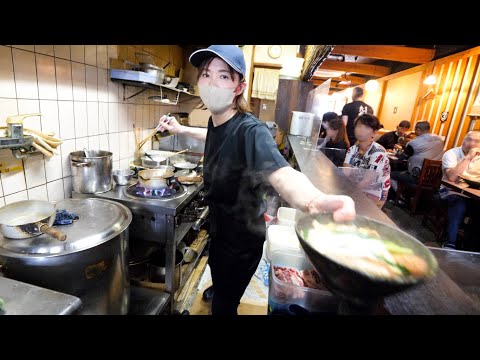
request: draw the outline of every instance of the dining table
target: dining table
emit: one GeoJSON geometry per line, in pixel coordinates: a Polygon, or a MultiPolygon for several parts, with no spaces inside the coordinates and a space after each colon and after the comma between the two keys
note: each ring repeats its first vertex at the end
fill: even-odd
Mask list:
{"type": "Polygon", "coordinates": [[[468,184],[462,180],[456,181],[454,182],[446,180],[441,180],[441,184],[462,194],[471,198],[478,200],[480,199],[480,189],[472,187],[468,184]]]}

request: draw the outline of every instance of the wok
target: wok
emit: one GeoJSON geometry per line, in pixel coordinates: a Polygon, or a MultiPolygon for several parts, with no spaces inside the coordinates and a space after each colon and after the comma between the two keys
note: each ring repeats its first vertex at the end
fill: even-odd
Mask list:
{"type": "Polygon", "coordinates": [[[40,235],[45,233],[61,241],[66,239],[66,235],[51,227],[55,221],[56,213],[55,206],[51,203],[47,201],[35,200],[25,200],[6,205],[0,209],[0,231],[5,237],[15,239],[23,239],[40,235]]]}
{"type": "Polygon", "coordinates": [[[171,157],[170,156],[170,161],[173,166],[178,169],[185,170],[192,170],[196,168],[199,164],[201,159],[202,159],[202,156],[199,156],[191,154],[185,154],[179,155],[177,154],[171,157]]]}
{"type": "Polygon", "coordinates": [[[160,190],[168,187],[175,181],[182,183],[195,182],[199,182],[203,181],[203,178],[198,176],[182,176],[174,177],[174,171],[151,169],[146,170],[141,170],[138,174],[138,179],[141,186],[148,189],[156,190],[160,190]]]}
{"type": "Polygon", "coordinates": [[[401,230],[369,218],[357,215],[356,219],[351,223],[359,227],[375,230],[383,241],[388,241],[404,248],[410,249],[426,263],[426,270],[423,276],[414,277],[412,276],[389,279],[380,278],[354,269],[343,263],[338,262],[319,251],[312,245],[314,241],[329,240],[316,236],[309,236],[309,231],[313,228],[312,224],[315,219],[321,224],[335,223],[332,218],[331,214],[318,214],[303,217],[296,222],[295,229],[301,245],[312,264],[321,276],[324,283],[330,291],[349,303],[359,306],[366,306],[377,303],[383,297],[406,289],[434,276],[438,268],[437,262],[433,254],[423,244],[413,237],[401,230]]]}

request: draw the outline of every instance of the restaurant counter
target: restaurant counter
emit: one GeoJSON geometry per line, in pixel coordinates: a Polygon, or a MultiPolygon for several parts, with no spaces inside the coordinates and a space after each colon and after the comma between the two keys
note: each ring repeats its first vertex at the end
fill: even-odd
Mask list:
{"type": "MultiPolygon", "coordinates": [[[[434,248],[430,248],[437,260],[440,268],[435,278],[399,293],[386,297],[384,302],[384,306],[388,313],[397,315],[416,314],[480,314],[480,254],[476,253],[434,248]]],[[[337,168],[322,152],[309,149],[304,145],[300,144],[300,137],[289,135],[288,141],[297,163],[299,171],[305,174],[317,188],[328,194],[349,195],[355,202],[357,214],[369,217],[378,221],[397,227],[395,223],[371,200],[346,177],[337,168]]]]}

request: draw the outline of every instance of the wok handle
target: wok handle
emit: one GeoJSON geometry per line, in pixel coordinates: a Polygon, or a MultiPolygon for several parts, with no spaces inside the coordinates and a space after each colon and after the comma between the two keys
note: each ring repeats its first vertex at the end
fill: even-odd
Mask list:
{"type": "Polygon", "coordinates": [[[199,182],[203,181],[203,178],[199,176],[179,176],[177,179],[177,181],[182,182],[199,182]]]}
{"type": "Polygon", "coordinates": [[[44,224],[40,227],[40,231],[43,233],[45,233],[55,238],[60,241],[65,241],[67,237],[67,235],[66,235],[61,232],[51,227],[46,224],[44,224]]]}

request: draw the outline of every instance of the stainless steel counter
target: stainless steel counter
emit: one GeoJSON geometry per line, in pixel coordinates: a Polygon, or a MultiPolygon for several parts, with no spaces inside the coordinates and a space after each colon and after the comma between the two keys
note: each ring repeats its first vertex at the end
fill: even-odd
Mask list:
{"type": "Polygon", "coordinates": [[[0,277],[0,296],[5,302],[4,310],[0,312],[0,314],[11,315],[66,315],[71,314],[81,306],[81,300],[77,297],[59,292],[32,285],[4,277],[0,277]]]}
{"type": "MultiPolygon", "coordinates": [[[[391,314],[399,315],[418,314],[480,314],[480,253],[433,248],[429,248],[437,259],[440,268],[435,278],[431,280],[402,292],[385,298],[384,305],[387,311],[391,314]]],[[[340,172],[335,166],[322,152],[309,150],[300,144],[300,138],[293,136],[288,136],[288,140],[297,162],[300,171],[305,174],[316,187],[328,194],[341,194],[351,196],[355,202],[357,213],[383,222],[396,227],[395,223],[384,213],[361,191],[356,188],[353,183],[340,172]]]]}

